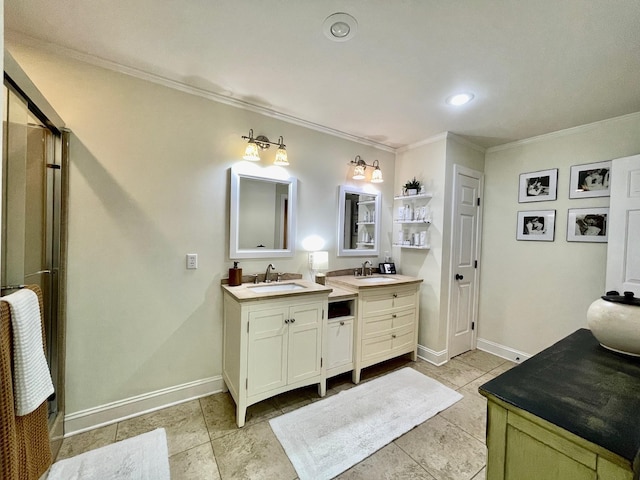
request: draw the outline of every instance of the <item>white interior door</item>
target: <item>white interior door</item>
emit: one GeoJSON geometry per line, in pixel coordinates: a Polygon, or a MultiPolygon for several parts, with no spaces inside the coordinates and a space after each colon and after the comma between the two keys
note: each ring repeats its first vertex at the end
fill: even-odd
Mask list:
{"type": "Polygon", "coordinates": [[[612,160],[611,183],[607,261],[606,291],[615,290],[621,293],[625,291],[632,291],[636,296],[640,296],[640,155],[636,155],[612,160]]]}
{"type": "Polygon", "coordinates": [[[455,164],[454,169],[454,197],[453,208],[451,289],[450,302],[448,354],[450,358],[475,348],[475,324],[477,313],[477,305],[478,277],[477,260],[479,256],[479,237],[481,220],[479,202],[482,192],[483,174],[455,164]]]}

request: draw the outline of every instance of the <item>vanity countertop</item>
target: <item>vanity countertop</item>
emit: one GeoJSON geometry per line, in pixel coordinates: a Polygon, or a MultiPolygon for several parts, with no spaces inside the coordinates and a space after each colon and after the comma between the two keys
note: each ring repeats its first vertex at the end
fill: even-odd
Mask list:
{"type": "Polygon", "coordinates": [[[234,298],[237,302],[245,302],[258,300],[284,298],[310,294],[321,293],[329,294],[333,291],[332,287],[319,284],[309,281],[301,279],[296,279],[281,282],[261,283],[257,284],[251,283],[244,283],[237,286],[221,285],[222,289],[234,298]],[[281,288],[286,288],[285,285],[298,285],[304,288],[293,290],[288,290],[274,291],[274,289],[281,288]],[[263,288],[265,291],[258,291],[263,288]]]}
{"type": "Polygon", "coordinates": [[[335,285],[329,285],[333,290],[329,295],[329,302],[357,298],[358,294],[354,291],[349,289],[345,289],[335,285]]]}
{"type": "Polygon", "coordinates": [[[327,277],[327,284],[352,290],[368,290],[383,287],[390,287],[402,285],[408,285],[422,283],[424,279],[398,274],[375,274],[371,276],[359,277],[352,275],[337,276],[327,277]]]}

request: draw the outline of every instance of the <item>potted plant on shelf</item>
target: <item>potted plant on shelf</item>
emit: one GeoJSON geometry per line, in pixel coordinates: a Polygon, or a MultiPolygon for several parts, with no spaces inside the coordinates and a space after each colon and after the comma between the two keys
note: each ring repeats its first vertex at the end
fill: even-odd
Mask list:
{"type": "Polygon", "coordinates": [[[412,180],[407,181],[405,185],[404,184],[405,195],[416,195],[418,192],[420,188],[420,181],[417,180],[415,176],[414,176],[412,180]]]}

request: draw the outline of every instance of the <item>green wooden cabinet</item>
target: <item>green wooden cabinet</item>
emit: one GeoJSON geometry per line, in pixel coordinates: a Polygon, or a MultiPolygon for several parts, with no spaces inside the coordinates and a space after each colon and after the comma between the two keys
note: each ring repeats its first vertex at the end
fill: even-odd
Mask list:
{"type": "Polygon", "coordinates": [[[488,451],[486,476],[488,480],[634,480],[630,462],[557,426],[485,393],[488,399],[487,440],[488,451]]]}

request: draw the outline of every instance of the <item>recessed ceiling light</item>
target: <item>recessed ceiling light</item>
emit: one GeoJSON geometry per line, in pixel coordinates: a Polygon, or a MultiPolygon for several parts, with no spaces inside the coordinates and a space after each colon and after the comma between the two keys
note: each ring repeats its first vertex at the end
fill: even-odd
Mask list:
{"type": "Polygon", "coordinates": [[[471,101],[475,96],[471,93],[461,93],[450,96],[446,99],[446,103],[450,105],[456,106],[460,106],[465,104],[471,101]]]}
{"type": "Polygon", "coordinates": [[[358,26],[356,19],[350,15],[345,13],[335,13],[326,18],[323,24],[323,32],[326,37],[333,41],[340,42],[344,42],[349,40],[355,36],[358,26]]]}

